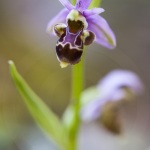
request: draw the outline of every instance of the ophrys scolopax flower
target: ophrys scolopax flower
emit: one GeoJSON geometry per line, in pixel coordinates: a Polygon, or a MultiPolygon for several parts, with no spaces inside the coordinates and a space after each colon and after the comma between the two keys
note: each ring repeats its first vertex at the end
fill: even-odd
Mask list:
{"type": "Polygon", "coordinates": [[[89,10],[88,8],[92,0],[77,0],[76,5],[74,6],[67,0],[59,0],[65,8],[58,13],[48,24],[47,29],[47,31],[49,34],[53,33],[59,37],[59,39],[56,45],[56,51],[58,60],[60,61],[61,67],[65,67],[69,64],[75,64],[79,62],[81,58],[83,51],[84,45],[89,45],[94,41],[103,46],[107,48],[112,49],[116,46],[116,39],[114,34],[107,22],[104,18],[99,15],[100,13],[104,12],[104,8],[93,8],[89,10]]]}

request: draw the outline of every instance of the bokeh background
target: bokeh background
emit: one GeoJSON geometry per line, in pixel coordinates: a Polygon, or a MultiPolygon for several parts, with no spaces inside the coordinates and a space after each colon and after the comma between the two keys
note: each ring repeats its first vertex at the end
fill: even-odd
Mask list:
{"type": "MultiPolygon", "coordinates": [[[[63,7],[58,0],[12,0],[0,0],[0,150],[53,150],[56,148],[46,136],[42,133],[33,120],[15,87],[13,83],[9,72],[8,61],[10,59],[14,61],[19,71],[25,79],[34,90],[54,112],[61,116],[69,101],[71,77],[71,66],[65,69],[61,69],[55,55],[55,44],[57,40],[57,37],[50,38],[46,33],[46,27],[49,20],[63,8],[63,7]]],[[[114,69],[125,69],[133,71],[139,75],[145,86],[145,93],[133,103],[125,107],[121,110],[121,114],[123,123],[123,135],[114,135],[108,132],[98,123],[83,124],[81,128],[79,139],[79,146],[81,150],[114,150],[150,150],[150,97],[149,93],[150,89],[150,71],[149,67],[150,53],[150,0],[102,0],[102,7],[106,10],[102,15],[109,23],[116,35],[117,41],[117,48],[114,50],[108,50],[96,44],[95,43],[88,47],[86,54],[85,71],[85,88],[96,84],[105,75],[110,71],[114,69]]]]}

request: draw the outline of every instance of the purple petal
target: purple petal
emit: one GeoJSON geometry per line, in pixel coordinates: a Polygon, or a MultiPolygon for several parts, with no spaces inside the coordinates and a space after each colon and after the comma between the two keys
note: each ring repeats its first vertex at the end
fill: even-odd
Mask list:
{"type": "Polygon", "coordinates": [[[71,10],[75,8],[68,0],[59,0],[62,4],[62,5],[68,9],[69,10],[71,10]]]}
{"type": "Polygon", "coordinates": [[[115,70],[111,72],[101,80],[98,86],[99,90],[106,96],[107,94],[107,97],[112,97],[113,95],[114,99],[116,97],[115,94],[116,93],[123,87],[127,87],[128,88],[135,94],[136,94],[136,95],[141,93],[142,91],[143,93],[143,85],[141,81],[138,76],[134,73],[130,71],[122,70],[115,70]]]}
{"type": "Polygon", "coordinates": [[[105,11],[103,8],[92,8],[94,9],[86,10],[83,11],[83,15],[87,18],[93,15],[97,15],[105,11]]]}
{"type": "Polygon", "coordinates": [[[95,120],[100,116],[102,109],[102,108],[105,103],[105,101],[100,101],[100,98],[98,98],[90,102],[81,109],[81,113],[79,114],[81,114],[81,118],[83,121],[87,121],[87,122],[95,120]]]}
{"type": "Polygon", "coordinates": [[[53,29],[55,24],[60,23],[66,23],[66,18],[69,12],[65,7],[64,9],[59,12],[53,19],[51,19],[47,26],[47,30],[46,28],[47,33],[50,33],[48,34],[52,33],[53,29]]]}
{"type": "Polygon", "coordinates": [[[100,16],[99,15],[96,15],[92,16],[88,18],[87,19],[88,25],[88,29],[95,33],[96,37],[96,42],[100,44],[105,47],[110,48],[108,49],[113,49],[116,45],[116,40],[115,36],[113,32],[109,26],[106,20],[100,16]]]}
{"type": "Polygon", "coordinates": [[[76,9],[79,10],[84,10],[88,8],[92,0],[77,0],[76,5],[76,9]]]}

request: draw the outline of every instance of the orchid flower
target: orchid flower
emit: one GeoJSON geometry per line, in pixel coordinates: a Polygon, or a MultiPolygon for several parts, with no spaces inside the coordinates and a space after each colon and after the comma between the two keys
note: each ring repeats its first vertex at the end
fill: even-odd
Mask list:
{"type": "Polygon", "coordinates": [[[47,28],[47,32],[50,34],[53,33],[59,37],[59,39],[56,45],[56,49],[57,57],[60,63],[61,67],[65,67],[69,64],[75,64],[79,62],[83,53],[84,45],[89,45],[94,41],[103,46],[107,48],[112,49],[116,46],[116,39],[114,34],[107,22],[104,18],[99,15],[100,13],[104,12],[104,8],[93,8],[89,10],[88,9],[89,6],[92,0],[77,0],[76,5],[74,6],[67,0],[59,0],[65,8],[58,13],[48,24],[47,28]]]}
{"type": "MultiPolygon", "coordinates": [[[[97,89],[97,93],[99,93],[94,99],[90,101],[85,105],[84,106],[81,111],[81,116],[82,120],[89,121],[95,120],[95,119],[99,118],[102,114],[104,109],[103,108],[109,103],[116,103],[122,100],[128,100],[132,98],[137,95],[141,94],[142,93],[144,88],[143,87],[142,81],[140,79],[136,74],[130,71],[124,70],[114,70],[104,77],[99,83],[96,88],[97,89]]],[[[85,102],[87,100],[84,98],[88,91],[84,94],[83,92],[81,100],[82,98],[85,102]]]]}

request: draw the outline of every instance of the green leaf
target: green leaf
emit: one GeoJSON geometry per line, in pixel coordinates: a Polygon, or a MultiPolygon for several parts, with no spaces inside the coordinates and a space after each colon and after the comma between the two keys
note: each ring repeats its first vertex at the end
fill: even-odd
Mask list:
{"type": "Polygon", "coordinates": [[[63,141],[64,129],[60,121],[56,115],[49,109],[39,97],[35,94],[22,77],[17,71],[15,66],[13,62],[11,61],[9,61],[11,75],[15,83],[18,90],[23,98],[25,103],[33,117],[39,126],[55,141],[59,146],[64,147],[65,143],[65,141],[63,141]]]}

